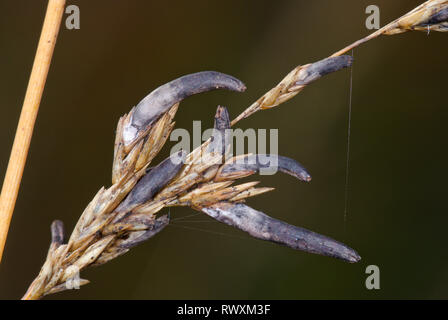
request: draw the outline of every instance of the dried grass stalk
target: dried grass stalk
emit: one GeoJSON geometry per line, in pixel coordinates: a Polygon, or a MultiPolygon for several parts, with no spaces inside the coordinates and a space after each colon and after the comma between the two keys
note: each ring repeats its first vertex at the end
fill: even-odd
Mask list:
{"type": "Polygon", "coordinates": [[[8,232],[19,190],[35,123],[37,116],[53,53],[65,5],[65,0],[49,0],[44,22],[25,96],[19,121],[4,180],[0,197],[0,263],[2,258],[8,232]]]}

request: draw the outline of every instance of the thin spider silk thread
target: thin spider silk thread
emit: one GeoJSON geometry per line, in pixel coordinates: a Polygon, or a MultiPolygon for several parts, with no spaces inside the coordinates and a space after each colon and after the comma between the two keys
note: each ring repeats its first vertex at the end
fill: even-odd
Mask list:
{"type": "Polygon", "coordinates": [[[231,238],[245,240],[251,240],[251,238],[247,237],[239,236],[237,235],[220,232],[210,230],[199,228],[187,226],[185,226],[177,224],[170,224],[167,226],[171,227],[180,228],[193,231],[198,231],[214,235],[229,237],[231,238]]]}
{"type": "MultiPolygon", "coordinates": [[[[352,109],[352,105],[353,83],[353,64],[350,68],[350,78],[349,101],[348,119],[347,138],[347,146],[346,163],[345,186],[345,194],[344,217],[344,233],[346,237],[347,229],[348,210],[349,200],[349,180],[350,158],[350,153],[351,131],[352,109]]],[[[354,49],[352,49],[352,56],[354,59],[354,49]]]]}
{"type": "Polygon", "coordinates": [[[197,213],[196,213],[185,216],[177,218],[171,220],[172,222],[180,220],[182,220],[197,216],[203,213],[199,212],[197,213]]]}
{"type": "MultiPolygon", "coordinates": [[[[238,239],[247,240],[251,239],[248,237],[238,236],[238,235],[210,230],[188,226],[183,225],[180,223],[188,223],[186,222],[194,223],[198,222],[205,223],[203,222],[217,223],[221,224],[217,221],[212,220],[208,221],[204,220],[187,220],[190,218],[203,214],[202,212],[197,212],[199,213],[192,214],[185,216],[177,218],[171,220],[168,226],[178,228],[180,228],[192,231],[198,231],[210,234],[221,236],[225,236],[231,238],[238,239]]],[[[171,208],[169,208],[168,211],[168,215],[171,215],[171,208]]]]}

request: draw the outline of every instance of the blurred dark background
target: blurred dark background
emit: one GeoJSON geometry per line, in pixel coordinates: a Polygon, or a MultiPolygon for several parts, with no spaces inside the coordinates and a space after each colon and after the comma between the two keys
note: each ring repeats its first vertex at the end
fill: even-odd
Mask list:
{"type": "MultiPolygon", "coordinates": [[[[81,276],[93,282],[79,290],[53,295],[52,299],[133,299],[390,299],[448,299],[448,258],[446,182],[448,178],[446,142],[448,136],[447,85],[447,34],[414,32],[375,40],[355,50],[348,218],[344,224],[345,176],[350,72],[345,70],[318,81],[292,100],[278,108],[258,113],[238,124],[242,128],[279,128],[279,153],[300,160],[311,172],[314,181],[305,185],[286,175],[260,177],[264,185],[277,187],[275,191],[248,201],[250,205],[280,219],[341,240],[358,250],[364,260],[353,265],[329,258],[308,254],[251,238],[245,234],[201,216],[181,220],[146,243],[104,266],[86,270],[81,276]],[[381,289],[369,291],[365,287],[367,265],[378,265],[381,271],[381,289]]],[[[181,75],[204,70],[217,70],[237,77],[247,83],[247,93],[213,92],[190,98],[183,102],[176,118],[177,126],[192,131],[192,120],[203,120],[203,126],[211,126],[216,104],[227,105],[233,118],[278,82],[294,67],[321,59],[370,32],[365,27],[365,8],[372,3],[380,6],[382,26],[423,2],[418,0],[273,1],[67,1],[80,7],[81,30],[67,30],[63,21],[36,125],[28,160],[0,271],[0,299],[15,299],[21,297],[43,263],[49,243],[49,226],[53,219],[62,219],[70,232],[83,209],[101,186],[110,184],[114,132],[117,120],[152,89],[181,75]]],[[[28,0],[1,1],[0,6],[0,173],[4,175],[46,8],[46,1],[28,0]]],[[[189,208],[172,208],[171,215],[175,218],[196,213],[189,208]]],[[[167,145],[158,159],[168,154],[171,143],[167,145]]]]}

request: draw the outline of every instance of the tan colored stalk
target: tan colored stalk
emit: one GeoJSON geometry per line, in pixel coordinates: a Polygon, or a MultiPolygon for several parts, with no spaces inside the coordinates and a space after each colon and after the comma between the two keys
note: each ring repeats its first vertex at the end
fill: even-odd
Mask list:
{"type": "Polygon", "coordinates": [[[27,89],[15,137],[0,197],[0,263],[2,257],[10,223],[13,213],[26,161],[35,122],[52,57],[65,5],[65,0],[50,0],[48,6],[34,62],[27,89]]]}

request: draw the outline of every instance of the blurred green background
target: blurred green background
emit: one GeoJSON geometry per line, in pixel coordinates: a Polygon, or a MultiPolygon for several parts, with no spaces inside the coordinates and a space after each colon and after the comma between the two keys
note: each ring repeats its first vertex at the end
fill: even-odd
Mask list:
{"type": "MultiPolygon", "coordinates": [[[[279,153],[297,159],[308,168],[314,179],[308,185],[285,175],[259,177],[263,184],[276,187],[275,191],[248,201],[250,205],[280,219],[341,240],[357,250],[364,260],[354,266],[334,259],[308,254],[251,238],[243,233],[200,216],[181,220],[131,252],[101,267],[86,270],[81,276],[93,282],[79,290],[53,295],[52,299],[347,299],[407,299],[448,298],[447,204],[446,185],[448,178],[446,142],[448,136],[447,83],[448,65],[446,61],[448,34],[414,33],[377,39],[355,50],[348,218],[344,224],[345,175],[350,71],[344,70],[319,81],[279,108],[258,113],[238,124],[242,128],[279,128],[279,153]],[[367,265],[379,265],[381,272],[381,289],[369,291],[365,287],[367,265]]],[[[319,60],[370,32],[365,27],[365,8],[372,3],[380,6],[382,26],[423,2],[407,0],[226,1],[97,1],[67,1],[80,7],[81,30],[68,30],[62,25],[36,125],[30,152],[0,271],[0,299],[15,299],[21,297],[43,263],[50,240],[49,227],[53,219],[62,219],[70,232],[84,208],[101,186],[110,184],[114,131],[118,119],[155,87],[182,75],[203,70],[217,70],[237,77],[246,83],[248,90],[244,93],[214,92],[192,97],[183,102],[176,118],[177,126],[192,131],[192,120],[203,120],[203,127],[211,126],[216,105],[228,105],[232,118],[277,83],[295,66],[319,60]]],[[[1,1],[0,6],[0,173],[4,175],[46,8],[46,1],[28,0],[1,1]]],[[[173,208],[170,215],[175,218],[196,213],[189,208],[173,208]]],[[[168,155],[170,142],[159,156],[159,160],[168,155]]]]}

